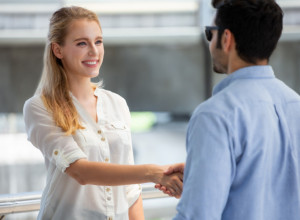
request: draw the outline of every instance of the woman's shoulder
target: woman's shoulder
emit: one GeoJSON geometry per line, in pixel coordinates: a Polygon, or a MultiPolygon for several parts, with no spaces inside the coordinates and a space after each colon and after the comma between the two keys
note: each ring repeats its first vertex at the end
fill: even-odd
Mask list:
{"type": "Polygon", "coordinates": [[[26,113],[27,111],[38,110],[38,109],[41,110],[46,110],[46,109],[43,103],[42,99],[40,95],[35,95],[25,101],[23,108],[23,112],[26,113]]]}
{"type": "Polygon", "coordinates": [[[125,99],[120,95],[116,93],[109,90],[108,90],[101,88],[97,88],[96,91],[97,94],[98,92],[98,95],[103,96],[107,97],[105,98],[112,100],[110,101],[119,102],[124,102],[126,103],[125,99]]]}
{"type": "Polygon", "coordinates": [[[131,122],[131,118],[129,108],[124,98],[118,94],[108,90],[102,89],[98,91],[100,96],[99,96],[101,100],[102,106],[105,109],[102,111],[106,112],[106,116],[110,117],[111,120],[118,120],[123,121],[130,127],[131,122]]]}
{"type": "Polygon", "coordinates": [[[39,105],[43,105],[42,99],[40,95],[35,95],[33,96],[25,101],[24,107],[25,106],[39,105]]]}

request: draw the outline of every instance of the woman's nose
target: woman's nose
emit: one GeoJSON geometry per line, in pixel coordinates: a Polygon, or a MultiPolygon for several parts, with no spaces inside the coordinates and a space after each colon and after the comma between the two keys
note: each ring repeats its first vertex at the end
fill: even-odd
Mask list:
{"type": "Polygon", "coordinates": [[[89,49],[89,54],[90,56],[94,56],[98,55],[98,51],[96,45],[91,45],[89,49]]]}

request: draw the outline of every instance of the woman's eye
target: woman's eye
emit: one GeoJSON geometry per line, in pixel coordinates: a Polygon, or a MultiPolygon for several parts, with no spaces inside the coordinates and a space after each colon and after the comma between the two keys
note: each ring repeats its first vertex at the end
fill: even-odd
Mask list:
{"type": "Polygon", "coordinates": [[[94,43],[97,45],[100,45],[102,42],[102,40],[98,40],[94,43]]]}
{"type": "Polygon", "coordinates": [[[87,44],[84,42],[81,42],[77,43],[77,46],[85,46],[87,44]]]}

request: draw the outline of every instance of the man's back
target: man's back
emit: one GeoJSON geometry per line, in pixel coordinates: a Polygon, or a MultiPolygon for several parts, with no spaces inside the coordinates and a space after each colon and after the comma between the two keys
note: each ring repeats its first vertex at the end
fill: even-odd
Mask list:
{"type": "Polygon", "coordinates": [[[300,97],[280,81],[276,79],[270,66],[255,66],[241,69],[226,78],[215,88],[213,97],[197,108],[190,122],[187,137],[187,147],[188,155],[184,178],[184,184],[190,187],[185,188],[182,199],[178,207],[179,216],[184,217],[179,219],[220,219],[221,215],[223,220],[295,220],[300,218],[300,128],[300,97]]]}
{"type": "MultiPolygon", "coordinates": [[[[239,80],[227,89],[233,99],[237,98],[239,103],[235,103],[234,100],[227,100],[233,105],[227,107],[236,107],[232,117],[239,117],[233,124],[233,130],[237,131],[234,143],[233,141],[236,163],[236,171],[234,179],[232,183],[228,200],[223,215],[223,219],[232,219],[235,214],[238,220],[244,215],[242,212],[240,217],[239,211],[248,211],[247,216],[251,219],[300,219],[300,193],[299,189],[300,183],[300,97],[278,80],[274,78],[266,79],[261,78],[255,79],[248,78],[239,80]]],[[[224,90],[224,95],[228,93],[224,90]]],[[[253,73],[259,75],[259,72],[253,73]]]]}

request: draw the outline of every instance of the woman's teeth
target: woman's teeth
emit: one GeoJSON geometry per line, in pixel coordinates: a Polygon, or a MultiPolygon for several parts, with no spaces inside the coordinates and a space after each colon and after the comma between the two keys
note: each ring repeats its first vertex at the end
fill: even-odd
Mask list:
{"type": "Polygon", "coordinates": [[[85,63],[90,65],[94,65],[98,62],[94,61],[92,62],[85,62],[85,63]]]}

